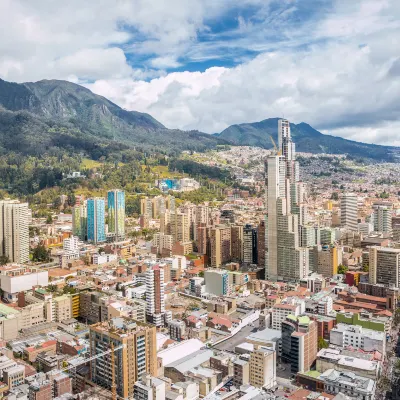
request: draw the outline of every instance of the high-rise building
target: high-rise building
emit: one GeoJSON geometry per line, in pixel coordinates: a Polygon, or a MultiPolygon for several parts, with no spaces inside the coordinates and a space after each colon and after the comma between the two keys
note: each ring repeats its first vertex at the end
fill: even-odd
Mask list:
{"type": "Polygon", "coordinates": [[[252,227],[251,225],[247,224],[243,230],[243,262],[248,265],[253,264],[257,264],[258,259],[257,236],[257,228],[252,227]]]}
{"type": "Polygon", "coordinates": [[[339,264],[341,264],[342,260],[342,249],[335,246],[321,246],[323,247],[318,246],[318,257],[317,272],[325,277],[331,277],[337,273],[339,264]]]}
{"type": "Polygon", "coordinates": [[[372,208],[373,208],[372,220],[375,232],[392,233],[392,207],[388,205],[374,204],[372,208]]]}
{"type": "Polygon", "coordinates": [[[0,255],[8,257],[9,262],[22,263],[29,261],[29,231],[28,222],[29,214],[28,203],[21,203],[16,200],[4,200],[0,202],[0,255]]]}
{"type": "Polygon", "coordinates": [[[266,223],[266,278],[272,280],[298,281],[309,274],[309,249],[301,246],[299,236],[300,226],[307,223],[306,193],[305,186],[299,179],[299,166],[295,158],[295,146],[291,139],[290,126],[288,120],[278,120],[278,139],[279,147],[276,155],[268,156],[265,162],[266,176],[266,210],[267,214],[266,223]]]}
{"type": "Polygon", "coordinates": [[[257,263],[259,267],[261,267],[265,268],[266,246],[266,227],[264,219],[262,222],[261,220],[259,226],[258,224],[257,233],[257,239],[258,243],[257,248],[258,248],[257,255],[258,256],[257,263]]]}
{"type": "Polygon", "coordinates": [[[369,282],[372,284],[382,284],[387,286],[392,285],[399,287],[400,283],[400,249],[376,246],[374,246],[369,248],[369,282]]]}
{"type": "Polygon", "coordinates": [[[153,218],[152,211],[152,201],[149,197],[145,197],[140,199],[140,212],[141,214],[149,219],[153,218]]]}
{"type": "Polygon", "coordinates": [[[227,262],[231,261],[231,227],[224,225],[218,225],[210,229],[211,265],[213,267],[219,267],[227,262]]]}
{"type": "Polygon", "coordinates": [[[341,213],[341,226],[346,228],[349,230],[356,232],[358,231],[358,212],[357,195],[353,193],[347,193],[342,196],[340,203],[341,213]]]}
{"type": "Polygon", "coordinates": [[[121,190],[115,189],[108,192],[108,229],[109,233],[113,233],[115,236],[115,240],[118,241],[125,239],[125,192],[121,190]]]}
{"type": "Polygon", "coordinates": [[[94,244],[106,241],[105,228],[105,198],[92,198],[87,200],[87,240],[93,242],[94,244]]]}
{"type": "Polygon", "coordinates": [[[282,361],[291,365],[291,372],[295,373],[300,372],[305,372],[309,371],[317,356],[318,350],[318,331],[317,322],[312,320],[306,316],[300,316],[288,315],[285,321],[282,322],[282,361]]]}
{"type": "Polygon", "coordinates": [[[166,204],[165,197],[161,195],[157,196],[152,199],[152,212],[153,218],[157,219],[160,218],[160,215],[165,213],[166,209],[166,204]]]}
{"type": "Polygon", "coordinates": [[[258,388],[264,388],[268,389],[272,388],[276,386],[276,354],[275,350],[273,350],[262,347],[263,348],[256,349],[250,353],[250,384],[258,388]]]}
{"type": "Polygon", "coordinates": [[[174,214],[171,214],[171,234],[174,238],[174,242],[182,242],[184,243],[190,241],[190,229],[189,218],[188,214],[176,211],[174,214]]]}
{"type": "Polygon", "coordinates": [[[165,202],[166,210],[168,210],[172,213],[174,213],[176,208],[175,201],[175,197],[170,195],[168,195],[165,202]]]}
{"type": "Polygon", "coordinates": [[[91,361],[91,373],[92,381],[108,389],[112,387],[113,368],[114,370],[115,383],[118,396],[124,398],[133,397],[135,384],[141,375],[147,372],[155,376],[157,375],[157,352],[156,327],[152,325],[142,323],[123,317],[118,317],[106,322],[100,322],[90,326],[90,347],[91,355],[94,356],[109,351],[113,343],[114,349],[121,348],[114,351],[114,357],[110,354],[97,358],[91,361]]]}
{"type": "Polygon", "coordinates": [[[243,261],[243,248],[244,244],[243,239],[243,229],[244,229],[243,225],[232,225],[231,228],[231,257],[232,261],[236,261],[241,262],[243,261]]]}
{"type": "Polygon", "coordinates": [[[72,210],[72,229],[73,235],[77,236],[82,240],[87,240],[87,203],[88,202],[84,201],[79,205],[74,206],[72,210]]]}
{"type": "Polygon", "coordinates": [[[157,265],[156,265],[146,271],[146,317],[148,322],[152,323],[157,326],[161,326],[166,324],[166,314],[165,310],[164,289],[164,269],[157,265]]]}

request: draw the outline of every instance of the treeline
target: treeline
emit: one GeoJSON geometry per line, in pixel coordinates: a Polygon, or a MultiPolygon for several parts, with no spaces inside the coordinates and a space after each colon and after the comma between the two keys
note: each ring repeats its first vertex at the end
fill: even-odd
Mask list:
{"type": "Polygon", "coordinates": [[[229,171],[217,167],[205,165],[190,160],[182,159],[172,159],[169,163],[169,172],[177,171],[186,173],[193,177],[200,176],[211,179],[216,179],[224,182],[227,181],[231,181],[231,175],[229,171]]]}

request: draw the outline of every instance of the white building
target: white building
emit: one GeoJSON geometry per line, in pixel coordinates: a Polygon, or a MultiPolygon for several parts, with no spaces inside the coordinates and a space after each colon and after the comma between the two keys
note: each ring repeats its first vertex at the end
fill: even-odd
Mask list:
{"type": "Polygon", "coordinates": [[[9,262],[24,263],[29,261],[29,229],[28,224],[29,214],[28,203],[21,203],[16,200],[2,200],[0,203],[0,255],[8,257],[9,262]]]}
{"type": "Polygon", "coordinates": [[[205,284],[205,289],[206,293],[212,294],[218,296],[224,296],[228,295],[229,289],[229,278],[227,270],[213,269],[209,269],[204,272],[205,284]]]}
{"type": "Polygon", "coordinates": [[[351,372],[340,372],[330,368],[318,377],[324,384],[324,390],[326,393],[335,395],[340,393],[354,399],[371,400],[375,399],[376,382],[371,379],[362,377],[351,372]]]}
{"type": "Polygon", "coordinates": [[[330,331],[330,344],[335,346],[344,347],[349,347],[358,348],[367,352],[378,351],[383,354],[385,354],[385,350],[386,340],[385,333],[363,328],[362,326],[348,325],[340,322],[337,326],[330,331]]]}
{"type": "Polygon", "coordinates": [[[118,258],[118,256],[114,254],[107,254],[103,252],[100,254],[97,253],[93,255],[93,264],[98,265],[99,265],[116,261],[118,258]]]}
{"type": "Polygon", "coordinates": [[[158,264],[147,270],[145,274],[146,276],[146,315],[147,321],[154,324],[158,326],[166,325],[169,321],[171,319],[170,314],[166,312],[165,307],[164,278],[164,269],[159,266],[158,264]]]}
{"type": "Polygon", "coordinates": [[[145,374],[147,375],[142,376],[140,381],[137,381],[134,385],[134,396],[133,396],[135,400],[165,400],[166,396],[166,382],[158,378],[154,377],[149,374],[145,374]]]}
{"type": "Polygon", "coordinates": [[[291,314],[291,315],[298,316],[305,312],[305,301],[301,299],[293,298],[288,298],[283,302],[274,306],[272,310],[272,329],[281,330],[281,326],[282,322],[286,320],[287,316],[291,314]]]}
{"type": "Polygon", "coordinates": [[[341,199],[340,205],[341,211],[341,226],[346,228],[352,231],[358,231],[358,210],[357,195],[352,193],[345,193],[341,199]]]}
{"type": "Polygon", "coordinates": [[[10,302],[14,302],[18,300],[18,293],[24,291],[31,290],[33,286],[46,286],[49,284],[48,277],[48,271],[35,268],[30,268],[20,265],[3,266],[0,270],[0,286],[3,292],[3,298],[10,302]]]}
{"type": "Polygon", "coordinates": [[[67,252],[75,252],[79,250],[79,238],[76,236],[71,236],[70,238],[64,239],[63,244],[63,250],[67,252]]]}
{"type": "Polygon", "coordinates": [[[375,232],[381,232],[391,234],[392,232],[392,209],[391,205],[374,204],[372,207],[373,209],[372,220],[375,232]]]}

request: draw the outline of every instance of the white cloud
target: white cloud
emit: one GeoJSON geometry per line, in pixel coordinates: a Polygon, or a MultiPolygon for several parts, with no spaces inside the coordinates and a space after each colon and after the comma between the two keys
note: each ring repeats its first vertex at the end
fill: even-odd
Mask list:
{"type": "Polygon", "coordinates": [[[283,115],[296,122],[305,121],[318,128],[354,139],[389,143],[398,141],[400,90],[400,63],[398,53],[400,46],[400,2],[396,0],[341,0],[306,2],[299,0],[274,1],[270,0],[169,0],[95,0],[60,2],[45,0],[1,0],[0,5],[0,25],[7,34],[0,37],[0,78],[21,81],[56,78],[79,82],[126,108],[150,113],[166,126],[217,132],[234,123],[248,122],[283,115]],[[176,72],[167,74],[164,69],[180,67],[187,61],[224,61],[225,57],[245,61],[233,68],[210,68],[203,72],[176,72]],[[210,28],[212,22],[217,23],[229,11],[236,24],[232,30],[216,33],[210,28]],[[252,18],[241,13],[247,6],[258,7],[252,18]],[[263,53],[251,60],[244,49],[263,53]],[[134,60],[143,61],[148,68],[138,68],[134,60]],[[314,17],[304,19],[306,5],[314,17]],[[199,33],[208,39],[199,43],[199,33]],[[303,18],[295,18],[298,11],[303,18]]]}

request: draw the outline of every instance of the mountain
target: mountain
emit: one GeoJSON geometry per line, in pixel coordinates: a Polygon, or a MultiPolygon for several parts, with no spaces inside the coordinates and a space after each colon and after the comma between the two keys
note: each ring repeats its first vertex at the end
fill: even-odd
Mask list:
{"type": "Polygon", "coordinates": [[[179,152],[183,150],[205,150],[225,141],[198,131],[185,132],[178,130],[169,130],[148,114],[125,110],[103,97],[95,94],[81,86],[70,82],[57,80],[45,80],[19,84],[5,81],[0,79],[0,149],[20,151],[28,154],[45,151],[53,147],[59,147],[67,144],[80,150],[85,150],[93,145],[106,145],[120,143],[129,147],[137,147],[144,150],[162,150],[166,152],[179,152]]]}
{"type": "MultiPolygon", "coordinates": [[[[296,145],[296,151],[312,153],[345,154],[355,157],[369,158],[377,160],[388,161],[399,161],[400,157],[400,147],[383,146],[358,142],[335,136],[323,134],[304,122],[297,124],[291,123],[291,131],[293,139],[296,145]]],[[[270,134],[277,143],[277,130],[279,118],[271,118],[259,122],[251,123],[245,123],[231,126],[215,136],[226,140],[238,145],[246,145],[257,146],[269,149],[273,147],[270,134]]]]}

